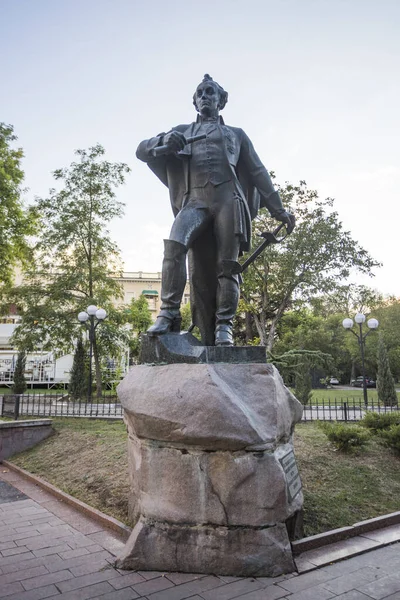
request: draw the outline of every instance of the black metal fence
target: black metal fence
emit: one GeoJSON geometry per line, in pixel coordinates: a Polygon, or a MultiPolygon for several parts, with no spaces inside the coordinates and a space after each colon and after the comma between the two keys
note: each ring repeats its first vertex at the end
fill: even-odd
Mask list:
{"type": "Polygon", "coordinates": [[[386,406],[375,399],[371,398],[366,407],[362,396],[356,397],[325,398],[319,399],[315,397],[309,405],[304,406],[302,421],[342,421],[346,422],[351,421],[359,421],[364,417],[367,411],[371,411],[380,413],[384,413],[399,410],[399,406],[386,406]]]}
{"type": "Polygon", "coordinates": [[[123,414],[122,406],[118,401],[116,395],[105,394],[100,398],[94,397],[89,403],[85,400],[76,401],[71,399],[66,391],[58,393],[31,393],[19,395],[7,394],[0,396],[0,416],[7,416],[15,418],[28,416],[43,417],[88,417],[111,418],[122,418],[123,414]]]}
{"type": "MultiPolygon", "coordinates": [[[[77,401],[71,399],[66,391],[62,391],[58,393],[29,393],[16,396],[12,394],[0,395],[0,416],[6,416],[15,418],[28,416],[43,417],[82,417],[123,418],[123,410],[116,395],[105,394],[100,398],[94,397],[90,403],[85,400],[77,401]]],[[[314,398],[311,404],[304,406],[302,421],[306,422],[319,420],[324,421],[337,421],[352,422],[361,420],[367,411],[372,411],[382,413],[399,410],[399,406],[386,406],[373,399],[365,406],[362,397],[334,398],[314,398]]]]}

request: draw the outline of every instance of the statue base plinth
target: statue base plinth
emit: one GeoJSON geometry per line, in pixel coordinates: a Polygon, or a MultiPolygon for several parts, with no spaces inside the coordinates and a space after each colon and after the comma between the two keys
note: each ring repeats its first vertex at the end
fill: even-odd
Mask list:
{"type": "Polygon", "coordinates": [[[140,365],[133,368],[119,386],[118,393],[125,415],[129,436],[128,446],[131,493],[129,504],[130,515],[136,524],[123,552],[117,561],[117,567],[130,569],[208,573],[242,576],[275,576],[295,570],[287,528],[301,511],[303,498],[292,445],[292,434],[295,423],[301,419],[302,406],[284,385],[278,372],[272,365],[258,363],[236,364],[217,363],[213,364],[194,364],[140,365]]]}
{"type": "Polygon", "coordinates": [[[141,337],[141,353],[140,362],[146,364],[175,364],[179,363],[192,364],[201,364],[224,363],[234,364],[247,363],[266,363],[266,350],[265,346],[205,346],[196,338],[191,334],[187,332],[169,333],[158,336],[150,336],[144,333],[141,337]]]}

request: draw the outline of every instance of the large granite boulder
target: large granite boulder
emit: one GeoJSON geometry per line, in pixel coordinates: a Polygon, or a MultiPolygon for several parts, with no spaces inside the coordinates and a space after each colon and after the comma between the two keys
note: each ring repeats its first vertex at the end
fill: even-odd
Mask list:
{"type": "Polygon", "coordinates": [[[274,576],[295,570],[285,523],[302,508],[303,496],[292,447],[292,435],[295,423],[301,419],[302,406],[284,385],[277,370],[269,364],[218,364],[202,364],[140,365],[133,368],[118,388],[118,395],[124,408],[129,437],[128,447],[131,483],[130,514],[136,525],[123,553],[119,558],[118,565],[123,568],[215,573],[248,576],[274,576]]]}
{"type": "Polygon", "coordinates": [[[118,387],[118,395],[134,433],[140,438],[162,441],[174,445],[181,444],[212,450],[255,450],[274,449],[278,443],[289,441],[295,423],[301,419],[302,406],[284,385],[278,371],[271,364],[235,364],[218,363],[214,364],[175,364],[160,366],[138,365],[132,369],[118,387]]]}

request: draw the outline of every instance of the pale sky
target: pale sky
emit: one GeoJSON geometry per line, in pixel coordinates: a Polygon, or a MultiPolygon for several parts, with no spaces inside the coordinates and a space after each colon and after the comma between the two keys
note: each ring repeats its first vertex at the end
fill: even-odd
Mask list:
{"type": "Polygon", "coordinates": [[[400,122],[400,0],[231,0],[150,0],[0,0],[0,50],[2,58],[0,106],[0,121],[13,124],[25,154],[23,166],[26,174],[27,200],[46,195],[53,182],[50,172],[73,162],[73,151],[99,142],[106,148],[108,160],[127,162],[132,169],[125,186],[118,191],[118,198],[126,203],[126,218],[112,224],[111,232],[122,252],[126,271],[160,271],[162,256],[162,239],[168,236],[172,220],[168,191],[143,163],[134,158],[138,142],[180,123],[190,123],[196,116],[191,95],[206,71],[229,92],[229,101],[222,114],[226,124],[244,128],[267,168],[275,171],[278,181],[296,183],[302,178],[323,197],[331,196],[345,227],[383,266],[372,280],[357,278],[387,294],[400,295],[399,258],[400,122]]]}

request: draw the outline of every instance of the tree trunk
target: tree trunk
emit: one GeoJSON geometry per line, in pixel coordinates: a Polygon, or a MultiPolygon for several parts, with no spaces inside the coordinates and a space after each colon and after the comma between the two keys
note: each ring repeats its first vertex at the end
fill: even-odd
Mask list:
{"type": "Polygon", "coordinates": [[[93,353],[95,365],[96,392],[97,397],[99,400],[102,396],[102,381],[100,365],[100,360],[99,358],[96,338],[94,335],[93,344],[93,353]]]}
{"type": "Polygon", "coordinates": [[[277,324],[283,315],[285,311],[289,304],[293,290],[294,289],[289,289],[286,294],[279,307],[271,323],[266,344],[267,352],[271,352],[274,342],[277,324]]]}
{"type": "Polygon", "coordinates": [[[258,335],[260,339],[260,345],[264,346],[265,344],[266,346],[266,339],[265,324],[263,321],[263,315],[258,315],[254,314],[254,323],[256,327],[258,335]]]}
{"type": "Polygon", "coordinates": [[[253,338],[254,336],[251,313],[246,311],[245,314],[245,337],[247,345],[253,338]]]}

